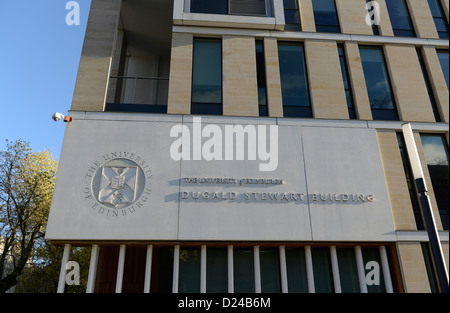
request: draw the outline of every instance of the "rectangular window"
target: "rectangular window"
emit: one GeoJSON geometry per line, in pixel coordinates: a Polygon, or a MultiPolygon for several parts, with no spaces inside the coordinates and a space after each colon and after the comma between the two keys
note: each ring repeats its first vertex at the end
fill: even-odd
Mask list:
{"type": "Polygon", "coordinates": [[[418,199],[418,195],[413,179],[412,172],[403,135],[402,133],[397,133],[397,138],[400,152],[404,170],[405,175],[410,197],[411,202],[416,224],[417,230],[425,230],[424,223],[418,199]]]}
{"type": "Polygon", "coordinates": [[[340,282],[341,284],[341,289],[343,293],[360,293],[359,279],[354,249],[344,248],[337,248],[336,250],[338,262],[340,282]]]}
{"type": "Polygon", "coordinates": [[[393,30],[395,36],[412,37],[416,36],[410,16],[407,5],[405,0],[386,0],[386,3],[389,15],[393,30]]]}
{"type": "Polygon", "coordinates": [[[156,275],[152,275],[152,277],[157,276],[156,282],[157,286],[155,287],[152,286],[153,292],[156,291],[160,293],[172,293],[173,270],[174,252],[174,247],[162,247],[158,249],[155,249],[153,258],[157,262],[151,262],[155,265],[151,266],[156,270],[156,275]]]}
{"type": "Polygon", "coordinates": [[[440,135],[425,134],[421,134],[421,139],[430,176],[442,224],[444,231],[449,229],[449,164],[448,148],[444,136],[440,135]]]}
{"type": "Polygon", "coordinates": [[[356,119],[356,114],[353,102],[353,96],[349,79],[347,64],[345,54],[344,48],[342,44],[338,44],[338,51],[341,69],[345,91],[346,99],[349,113],[349,117],[352,119],[356,119]]]}
{"type": "Polygon", "coordinates": [[[254,259],[253,248],[233,248],[233,257],[234,279],[234,293],[255,293],[255,282],[254,263],[254,259]]]}
{"type": "Polygon", "coordinates": [[[291,293],[308,293],[308,284],[307,277],[306,264],[305,253],[304,248],[285,248],[286,259],[286,263],[288,282],[288,291],[291,293]]]}
{"type": "Polygon", "coordinates": [[[449,89],[449,52],[444,50],[437,50],[437,54],[440,62],[444,77],[446,81],[447,86],[449,89]]]}
{"type": "Polygon", "coordinates": [[[228,265],[227,248],[216,248],[212,247],[207,249],[206,281],[206,291],[209,293],[226,293],[228,290],[228,265]]]}
{"type": "Polygon", "coordinates": [[[334,293],[333,277],[331,265],[330,252],[329,248],[312,248],[311,251],[313,263],[314,283],[316,293],[334,293]]]}
{"type": "Polygon", "coordinates": [[[421,53],[420,48],[416,49],[421,69],[423,74],[424,80],[426,84],[427,90],[432,108],[435,118],[436,122],[441,122],[438,109],[436,105],[436,103],[433,91],[425,64],[421,53]]]}
{"type": "Polygon", "coordinates": [[[205,114],[222,115],[222,43],[220,39],[203,39],[195,38],[193,46],[192,93],[191,114],[205,114]]]}
{"type": "Polygon", "coordinates": [[[183,293],[200,293],[200,257],[201,253],[199,248],[184,247],[180,249],[179,260],[179,281],[178,292],[183,293]]]}
{"type": "Polygon", "coordinates": [[[266,2],[268,0],[200,0],[191,0],[191,7],[190,12],[195,13],[220,14],[240,15],[263,16],[268,16],[268,12],[266,2]]]}
{"type": "Polygon", "coordinates": [[[298,43],[279,42],[278,49],[280,73],[284,117],[312,117],[312,111],[310,103],[309,89],[308,84],[303,44],[298,43]]]}
{"type": "Polygon", "coordinates": [[[259,116],[268,116],[268,112],[266,86],[266,76],[265,65],[264,46],[262,40],[257,40],[255,44],[256,50],[257,79],[258,95],[259,116]]]}
{"type": "Polygon", "coordinates": [[[228,0],[213,0],[215,1],[207,0],[191,0],[191,10],[189,10],[193,13],[199,13],[220,14],[228,14],[228,0]]]}
{"type": "Polygon", "coordinates": [[[340,33],[340,28],[336,8],[334,0],[312,0],[316,31],[316,32],[335,33],[340,33]]]}
{"type": "Polygon", "coordinates": [[[296,0],[283,0],[284,4],[285,24],[285,31],[301,31],[300,17],[298,7],[298,1],[296,0]]]}
{"type": "Polygon", "coordinates": [[[441,4],[439,0],[428,0],[429,7],[434,20],[439,37],[439,38],[444,39],[448,39],[449,37],[449,26],[446,18],[441,4]]]}
{"type": "Polygon", "coordinates": [[[399,118],[395,104],[391,86],[385,63],[383,52],[381,47],[360,47],[360,54],[370,103],[373,117],[374,120],[399,120],[399,118]]]}
{"type": "Polygon", "coordinates": [[[266,293],[281,293],[280,263],[279,256],[279,249],[275,248],[261,248],[259,251],[260,257],[261,287],[261,292],[266,293]]]}

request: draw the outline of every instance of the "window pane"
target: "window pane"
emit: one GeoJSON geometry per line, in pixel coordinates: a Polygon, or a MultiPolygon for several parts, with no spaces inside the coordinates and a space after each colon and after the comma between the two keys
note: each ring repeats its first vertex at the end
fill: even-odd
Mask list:
{"type": "Polygon", "coordinates": [[[192,114],[221,114],[222,106],[222,47],[221,40],[211,39],[194,39],[193,56],[192,94],[192,114]]]}
{"type": "Polygon", "coordinates": [[[267,293],[277,293],[281,292],[280,272],[279,253],[279,249],[275,248],[263,248],[259,250],[260,254],[260,259],[261,281],[261,291],[267,293]]]}
{"type": "Polygon", "coordinates": [[[261,116],[267,116],[268,111],[267,108],[266,84],[265,63],[264,50],[263,41],[258,40],[255,44],[256,50],[256,54],[257,76],[258,96],[259,114],[261,116]]]}
{"type": "Polygon", "coordinates": [[[377,119],[374,113],[374,110],[395,110],[395,107],[392,95],[390,83],[384,60],[383,53],[381,48],[365,47],[360,48],[360,52],[365,78],[370,102],[374,119],[377,119]]]}
{"type": "Polygon", "coordinates": [[[227,248],[208,248],[207,251],[206,280],[206,284],[207,292],[212,293],[226,293],[228,290],[228,273],[227,252],[227,248]]]}
{"type": "Polygon", "coordinates": [[[228,12],[228,0],[213,0],[215,1],[207,0],[191,0],[191,12],[196,13],[200,13],[221,14],[227,14],[228,12]]]}
{"type": "Polygon", "coordinates": [[[379,248],[362,248],[363,263],[365,268],[366,280],[368,279],[374,282],[372,285],[367,285],[368,293],[386,293],[384,278],[381,265],[381,261],[379,252],[379,248]],[[369,266],[369,269],[366,269],[366,267],[369,262],[376,262],[373,266],[369,266]]]}
{"type": "Polygon", "coordinates": [[[312,248],[313,271],[314,275],[315,293],[330,293],[334,292],[334,288],[332,274],[330,255],[330,252],[328,248],[312,248]]]}
{"type": "Polygon", "coordinates": [[[316,27],[316,32],[340,32],[338,19],[337,17],[335,5],[334,0],[313,0],[313,8],[316,27]]]}
{"type": "Polygon", "coordinates": [[[443,227],[445,230],[449,230],[449,162],[448,153],[444,137],[440,135],[421,135],[421,139],[428,167],[428,170],[431,178],[433,189],[437,203],[443,227]]]}
{"type": "Polygon", "coordinates": [[[438,50],[437,52],[438,56],[442,69],[447,85],[448,89],[449,87],[449,52],[447,51],[438,50]]]}
{"type": "MultiPolygon", "coordinates": [[[[280,69],[280,73],[282,94],[283,106],[307,107],[310,108],[309,94],[303,45],[295,43],[279,43],[278,48],[280,69]]],[[[308,113],[305,117],[312,117],[308,113]]]]}
{"type": "Polygon", "coordinates": [[[390,19],[395,36],[401,36],[414,37],[415,35],[414,28],[413,28],[408,9],[405,0],[386,0],[386,4],[388,9],[390,19]]]}
{"type": "Polygon", "coordinates": [[[234,265],[233,263],[234,273],[234,293],[254,293],[255,291],[254,261],[253,248],[233,248],[233,257],[234,265]]]}
{"type": "Polygon", "coordinates": [[[432,293],[437,293],[439,289],[433,266],[433,263],[430,251],[429,244],[427,243],[421,243],[422,252],[425,263],[428,278],[430,287],[432,293]]]}
{"type": "Polygon", "coordinates": [[[179,282],[178,291],[181,293],[200,293],[200,248],[180,248],[179,265],[179,282]]]}
{"type": "Polygon", "coordinates": [[[158,288],[157,292],[162,293],[172,293],[173,267],[173,247],[164,247],[159,249],[159,258],[158,283],[158,288]]]}
{"type": "Polygon", "coordinates": [[[429,7],[435,22],[436,28],[441,39],[448,39],[449,37],[448,27],[448,23],[443,11],[441,4],[438,1],[440,0],[428,0],[429,7]]]}
{"type": "Polygon", "coordinates": [[[286,258],[286,262],[288,282],[288,291],[291,293],[308,293],[308,287],[306,267],[305,253],[303,248],[285,248],[286,258]]]}
{"type": "MultiPolygon", "coordinates": [[[[354,108],[350,82],[349,82],[347,66],[347,62],[346,62],[344,49],[342,45],[338,45],[338,51],[341,69],[346,97],[347,105],[347,107],[351,110],[354,108]]],[[[350,114],[350,118],[353,118],[352,114],[350,114]]]]}
{"type": "Polygon", "coordinates": [[[283,0],[284,8],[287,9],[297,9],[298,7],[298,3],[297,1],[299,0],[283,0]]]}
{"type": "Polygon", "coordinates": [[[358,274],[355,254],[354,249],[348,248],[336,248],[337,253],[339,270],[340,277],[341,287],[343,293],[360,293],[359,279],[358,274]]]}

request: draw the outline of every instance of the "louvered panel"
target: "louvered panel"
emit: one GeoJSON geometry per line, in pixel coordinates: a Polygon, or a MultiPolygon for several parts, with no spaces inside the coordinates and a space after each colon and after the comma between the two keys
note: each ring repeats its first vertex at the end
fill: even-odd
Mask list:
{"type": "Polygon", "coordinates": [[[249,15],[266,16],[266,0],[229,0],[229,14],[242,15],[249,15]]]}

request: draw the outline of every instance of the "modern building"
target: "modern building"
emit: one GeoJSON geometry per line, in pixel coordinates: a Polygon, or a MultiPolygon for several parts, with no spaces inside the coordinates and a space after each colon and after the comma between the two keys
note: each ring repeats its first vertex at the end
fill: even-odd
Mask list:
{"type": "Polygon", "coordinates": [[[87,292],[132,292],[315,293],[336,292],[426,293],[443,291],[442,282],[448,282],[449,242],[449,28],[449,0],[441,0],[115,0],[92,0],[78,75],[63,144],[46,238],[55,244],[65,245],[59,292],[64,290],[65,265],[74,246],[92,246],[87,292]],[[411,156],[418,154],[427,193],[422,192],[411,156]],[[428,224],[421,211],[432,212],[432,223],[428,224]],[[431,210],[420,199],[428,199],[431,210]]]}

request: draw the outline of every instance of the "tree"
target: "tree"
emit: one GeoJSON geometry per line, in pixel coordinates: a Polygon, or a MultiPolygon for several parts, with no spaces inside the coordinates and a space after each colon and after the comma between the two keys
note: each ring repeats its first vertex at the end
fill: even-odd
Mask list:
{"type": "Polygon", "coordinates": [[[57,162],[48,151],[33,153],[27,142],[19,140],[13,143],[7,141],[6,151],[0,151],[0,293],[5,292],[16,284],[25,267],[32,259],[37,246],[44,245],[44,235],[53,192],[57,168],[57,162]]]}

